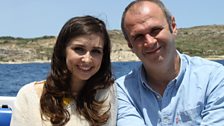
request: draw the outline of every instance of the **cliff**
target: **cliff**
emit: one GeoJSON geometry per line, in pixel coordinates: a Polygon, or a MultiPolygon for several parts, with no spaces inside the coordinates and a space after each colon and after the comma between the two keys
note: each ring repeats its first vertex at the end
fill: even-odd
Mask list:
{"type": "MultiPolygon", "coordinates": [[[[191,55],[195,55],[208,58],[219,58],[224,59],[224,25],[212,25],[210,26],[200,26],[189,28],[182,28],[178,29],[178,34],[176,42],[178,51],[191,55]]],[[[46,36],[35,38],[17,38],[9,36],[0,37],[0,63],[27,62],[46,62],[50,61],[51,56],[53,47],[56,40],[56,36],[46,36]]],[[[111,38],[112,46],[112,52],[111,57],[112,61],[137,61],[138,59],[130,50],[127,45],[127,43],[124,38],[120,30],[110,30],[109,34],[111,38]]]]}

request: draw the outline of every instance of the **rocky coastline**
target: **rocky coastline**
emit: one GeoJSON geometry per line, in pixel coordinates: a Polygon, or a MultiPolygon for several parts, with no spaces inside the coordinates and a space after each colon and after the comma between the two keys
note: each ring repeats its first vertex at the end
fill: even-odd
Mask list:
{"type": "MultiPolygon", "coordinates": [[[[50,62],[54,44],[55,44],[56,38],[55,36],[43,36],[45,37],[31,39],[15,38],[11,37],[2,39],[2,41],[0,38],[0,63],[3,64],[10,64],[31,63],[41,63],[50,62]]],[[[123,36],[121,32],[116,30],[114,31],[109,33],[111,37],[111,42],[112,46],[111,51],[111,61],[114,62],[138,61],[138,59],[135,55],[135,54],[131,52],[130,48],[127,46],[127,42],[125,41],[123,36]]]]}
{"type": "MultiPolygon", "coordinates": [[[[200,26],[189,28],[184,28],[178,29],[178,34],[176,42],[177,49],[181,52],[193,56],[200,56],[212,60],[224,60],[224,25],[213,25],[209,26],[200,26]]],[[[0,37],[0,64],[27,63],[37,63],[50,62],[51,57],[54,45],[56,40],[56,36],[44,36],[36,38],[24,38],[16,37],[18,38],[8,36],[0,37]]],[[[111,39],[112,48],[111,51],[111,62],[115,62],[139,61],[139,60],[127,45],[127,43],[121,31],[119,30],[112,30],[108,32],[111,39]]]]}

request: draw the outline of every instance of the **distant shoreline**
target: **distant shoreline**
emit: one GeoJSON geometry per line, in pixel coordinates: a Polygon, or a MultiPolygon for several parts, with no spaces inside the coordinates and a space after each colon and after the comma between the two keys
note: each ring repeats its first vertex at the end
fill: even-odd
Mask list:
{"type": "MultiPolygon", "coordinates": [[[[35,61],[25,61],[11,62],[4,62],[0,61],[0,64],[22,64],[37,63],[51,63],[51,61],[49,60],[43,61],[45,60],[37,60],[35,61]]],[[[224,55],[219,55],[221,56],[214,56],[210,57],[212,56],[208,57],[202,57],[202,58],[210,60],[224,60],[224,55]]],[[[139,60],[135,58],[133,59],[128,60],[127,58],[122,60],[113,60],[113,57],[111,61],[114,62],[132,62],[139,61],[139,60]]]]}
{"type": "Polygon", "coordinates": [[[0,61],[0,64],[23,64],[36,63],[50,63],[52,61],[25,61],[11,62],[4,62],[0,61]]]}
{"type": "Polygon", "coordinates": [[[213,60],[224,60],[224,55],[220,55],[218,56],[213,56],[207,57],[204,59],[213,60]]]}

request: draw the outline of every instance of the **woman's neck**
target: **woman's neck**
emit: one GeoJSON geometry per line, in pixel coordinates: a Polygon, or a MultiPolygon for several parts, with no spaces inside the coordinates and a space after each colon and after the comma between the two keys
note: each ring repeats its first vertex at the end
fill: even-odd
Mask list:
{"type": "Polygon", "coordinates": [[[79,80],[75,78],[72,78],[71,83],[71,89],[73,96],[76,96],[80,91],[83,87],[85,85],[86,81],[82,80],[79,80]]]}

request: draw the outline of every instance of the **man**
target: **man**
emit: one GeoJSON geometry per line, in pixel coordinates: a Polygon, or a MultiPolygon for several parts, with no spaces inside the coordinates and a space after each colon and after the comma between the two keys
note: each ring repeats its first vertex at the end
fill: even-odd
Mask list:
{"type": "Polygon", "coordinates": [[[218,125],[216,126],[224,125],[224,66],[218,63],[197,57],[191,57],[187,55],[179,53],[176,49],[175,44],[175,38],[177,33],[177,29],[175,19],[168,11],[161,1],[157,0],[137,0],[139,1],[134,1],[128,5],[123,14],[121,27],[124,35],[132,52],[135,53],[142,62],[142,64],[128,74],[116,80],[118,88],[118,117],[117,126],[155,126],[160,125],[167,126],[184,125],[189,126],[202,125],[211,126],[218,125]]]}

